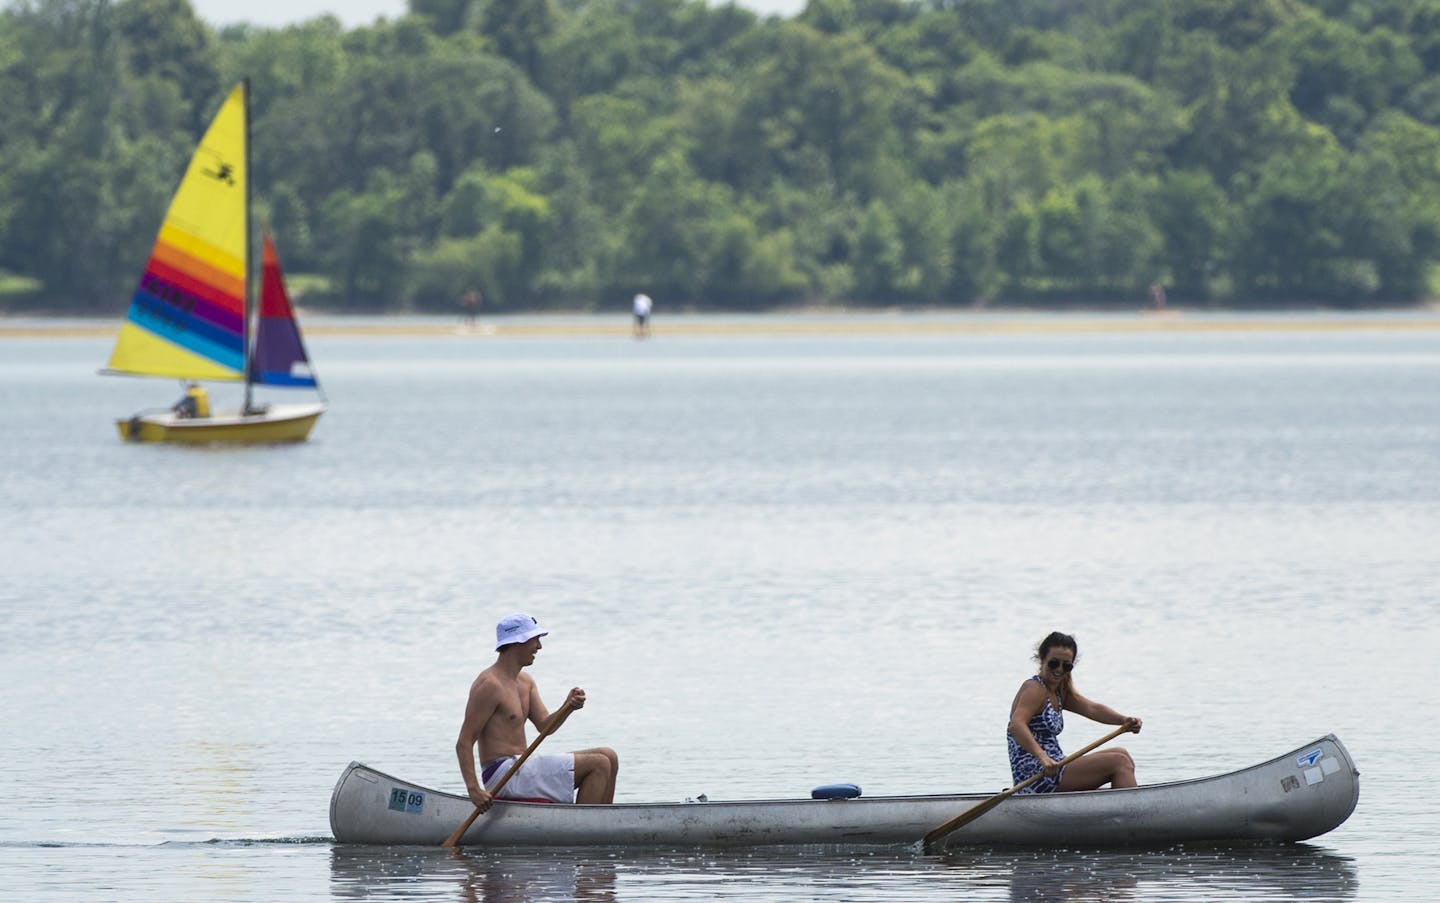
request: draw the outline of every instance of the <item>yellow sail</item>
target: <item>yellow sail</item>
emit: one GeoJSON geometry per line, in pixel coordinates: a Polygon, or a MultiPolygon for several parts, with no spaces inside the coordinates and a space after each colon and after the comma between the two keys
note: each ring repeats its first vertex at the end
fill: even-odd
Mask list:
{"type": "Polygon", "coordinates": [[[243,379],[245,373],[247,241],[247,100],[243,83],[231,91],[203,137],[172,200],[106,369],[113,372],[192,379],[243,379]]]}

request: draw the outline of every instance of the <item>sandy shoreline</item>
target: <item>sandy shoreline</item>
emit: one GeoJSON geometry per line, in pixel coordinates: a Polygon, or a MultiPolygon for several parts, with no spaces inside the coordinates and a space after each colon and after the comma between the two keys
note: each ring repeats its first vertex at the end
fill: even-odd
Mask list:
{"type": "MultiPolygon", "coordinates": [[[[1040,334],[1252,331],[1440,330],[1440,314],[1427,310],[1389,314],[1229,314],[1143,311],[1132,314],[1059,314],[993,313],[960,315],[897,314],[713,315],[676,315],[654,321],[652,336],[800,336],[849,335],[1040,334]]],[[[313,317],[301,314],[305,336],[366,337],[530,338],[563,337],[629,337],[629,319],[611,315],[520,316],[483,318],[471,327],[450,319],[313,317]]],[[[62,338],[115,336],[119,328],[114,322],[37,319],[0,320],[0,338],[62,338]]]]}

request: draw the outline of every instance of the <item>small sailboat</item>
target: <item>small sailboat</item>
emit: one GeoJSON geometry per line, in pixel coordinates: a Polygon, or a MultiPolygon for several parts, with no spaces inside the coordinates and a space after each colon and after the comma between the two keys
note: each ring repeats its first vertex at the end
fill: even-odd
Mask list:
{"type": "Polygon", "coordinates": [[[310,364],[271,237],[264,233],[258,310],[251,284],[251,239],[248,80],[233,88],[203,137],[172,200],[103,374],[176,378],[188,386],[185,399],[171,407],[146,410],[115,422],[123,439],[150,442],[292,442],[305,440],[327,404],[310,364]],[[211,409],[201,381],[244,382],[244,398],[238,409],[211,409]],[[271,404],[256,402],[252,390],[256,386],[311,389],[320,400],[302,403],[271,404]]]}

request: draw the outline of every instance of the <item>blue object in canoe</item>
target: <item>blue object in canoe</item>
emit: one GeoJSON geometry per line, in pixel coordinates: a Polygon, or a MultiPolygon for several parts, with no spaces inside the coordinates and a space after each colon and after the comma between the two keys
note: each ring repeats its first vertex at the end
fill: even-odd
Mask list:
{"type": "Polygon", "coordinates": [[[813,789],[811,795],[812,799],[851,799],[861,796],[861,788],[857,785],[849,783],[840,783],[820,786],[813,789]]]}

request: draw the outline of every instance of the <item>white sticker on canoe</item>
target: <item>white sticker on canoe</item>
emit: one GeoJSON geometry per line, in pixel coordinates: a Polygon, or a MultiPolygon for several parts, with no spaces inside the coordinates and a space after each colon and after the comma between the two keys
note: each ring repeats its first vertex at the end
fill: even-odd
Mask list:
{"type": "Polygon", "coordinates": [[[1303,774],[1307,785],[1313,785],[1324,781],[1324,775],[1319,767],[1309,768],[1304,770],[1303,774]]]}
{"type": "Polygon", "coordinates": [[[1316,748],[1301,755],[1296,758],[1297,765],[1303,768],[1314,766],[1320,759],[1323,753],[1323,748],[1316,748]]]}
{"type": "Polygon", "coordinates": [[[1319,762],[1323,773],[1328,776],[1337,772],[1341,769],[1338,760],[1334,757],[1326,757],[1319,762]]]}

